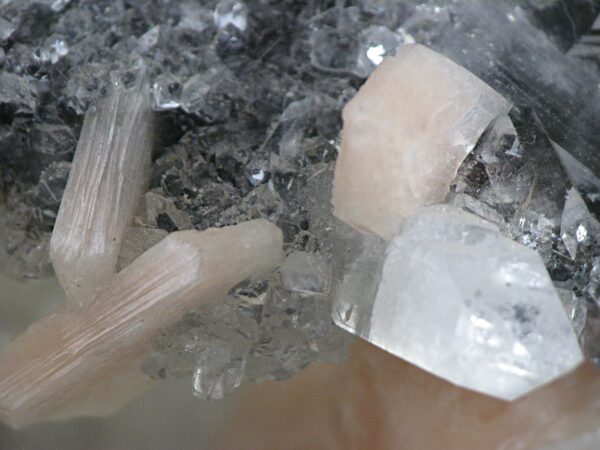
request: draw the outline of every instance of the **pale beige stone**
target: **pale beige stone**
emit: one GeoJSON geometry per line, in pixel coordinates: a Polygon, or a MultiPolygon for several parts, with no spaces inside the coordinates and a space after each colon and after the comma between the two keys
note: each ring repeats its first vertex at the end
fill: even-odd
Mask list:
{"type": "Polygon", "coordinates": [[[460,165],[492,119],[509,111],[511,105],[494,90],[465,69],[422,45],[404,45],[395,56],[383,61],[343,111],[344,122],[340,154],[337,160],[332,199],[337,216],[358,229],[377,234],[386,239],[393,237],[400,229],[403,220],[422,206],[437,203],[443,200],[460,165]]]}
{"type": "Polygon", "coordinates": [[[147,251],[114,278],[93,303],[84,308],[56,313],[31,326],[25,333],[0,351],[0,419],[16,427],[43,420],[61,419],[84,414],[109,414],[145,389],[152,382],[140,372],[140,362],[151,350],[152,339],[161,330],[179,319],[188,311],[199,305],[220,300],[236,284],[250,277],[263,277],[281,264],[283,257],[283,239],[280,229],[264,220],[260,219],[235,226],[204,231],[184,231],[172,233],[147,251]]]}
{"type": "MultiPolygon", "coordinates": [[[[600,429],[600,370],[588,362],[572,373],[514,402],[506,402],[457,387],[363,341],[357,340],[348,361],[342,365],[325,364],[313,365],[293,379],[283,382],[272,382],[246,386],[230,419],[221,425],[214,447],[232,450],[305,450],[447,450],[531,450],[544,448],[562,441],[579,442],[578,436],[600,429]]],[[[600,448],[600,438],[594,442],[593,449],[600,448]]],[[[561,445],[560,449],[575,449],[580,447],[561,445]]]]}
{"type": "Polygon", "coordinates": [[[57,276],[65,292],[68,304],[82,306],[92,302],[98,290],[106,285],[115,273],[118,255],[124,235],[148,181],[151,170],[152,136],[153,128],[152,113],[144,81],[140,78],[138,86],[128,89],[117,84],[112,87],[107,97],[100,100],[95,108],[91,108],[86,114],[65,192],[63,196],[50,243],[50,256],[57,276]]]}

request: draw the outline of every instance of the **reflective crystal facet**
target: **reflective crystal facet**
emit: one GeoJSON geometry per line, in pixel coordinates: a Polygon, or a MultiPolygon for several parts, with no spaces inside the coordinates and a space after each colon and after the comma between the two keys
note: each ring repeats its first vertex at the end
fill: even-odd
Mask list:
{"type": "Polygon", "coordinates": [[[247,21],[248,9],[244,2],[237,0],[221,0],[216,6],[214,14],[214,22],[218,29],[223,29],[230,25],[242,32],[246,30],[247,26],[247,21]]]}
{"type": "Polygon", "coordinates": [[[354,72],[356,75],[364,78],[368,77],[373,70],[382,62],[385,57],[394,56],[403,41],[402,36],[394,32],[383,26],[370,26],[361,32],[360,37],[360,48],[357,63],[354,72]]]}
{"type": "Polygon", "coordinates": [[[507,400],[512,400],[574,369],[583,359],[580,348],[557,293],[539,256],[531,250],[503,236],[495,226],[472,215],[447,206],[435,206],[424,209],[408,219],[401,234],[390,241],[382,271],[381,281],[374,302],[367,339],[382,348],[460,386],[507,400]]]}

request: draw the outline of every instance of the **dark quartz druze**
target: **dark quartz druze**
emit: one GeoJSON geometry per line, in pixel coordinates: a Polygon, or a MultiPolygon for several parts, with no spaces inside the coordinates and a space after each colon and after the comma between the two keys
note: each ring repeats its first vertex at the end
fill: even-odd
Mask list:
{"type": "Polygon", "coordinates": [[[287,257],[282,269],[263,280],[253,280],[233,289],[222,303],[196,310],[162,333],[142,370],[157,379],[193,373],[196,395],[210,399],[219,398],[245,380],[286,379],[313,361],[336,361],[344,357],[348,335],[331,324],[332,294],[362,242],[349,227],[333,218],[330,197],[333,169],[339,146],[342,108],[378,64],[405,43],[425,43],[472,71],[516,105],[509,116],[495,120],[461,168],[448,200],[498,224],[505,233],[540,252],[590,356],[600,356],[596,336],[600,331],[600,253],[596,215],[600,191],[597,122],[600,100],[594,20],[600,9],[600,2],[589,0],[538,0],[497,2],[392,0],[189,0],[6,0],[0,3],[0,255],[3,270],[21,278],[49,275],[48,244],[85,112],[103,95],[112,76],[131,83],[141,66],[149,71],[149,94],[157,119],[153,178],[122,248],[120,269],[167,233],[183,229],[219,227],[261,217],[276,223],[283,231],[287,257]]]}

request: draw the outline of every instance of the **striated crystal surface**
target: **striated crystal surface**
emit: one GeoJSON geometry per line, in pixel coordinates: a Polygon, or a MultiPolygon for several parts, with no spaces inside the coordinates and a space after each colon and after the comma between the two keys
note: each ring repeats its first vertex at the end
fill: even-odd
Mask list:
{"type": "Polygon", "coordinates": [[[151,340],[164,328],[175,322],[196,305],[219,301],[231,287],[252,276],[264,277],[282,262],[282,236],[279,228],[260,219],[235,226],[201,232],[191,230],[173,233],[151,248],[115,277],[100,293],[96,301],[76,311],[68,310],[51,315],[37,323],[15,341],[0,351],[0,419],[17,427],[37,421],[70,417],[74,415],[100,415],[110,413],[141,391],[151,380],[140,372],[139,365],[151,350],[151,340]]]}
{"type": "Polygon", "coordinates": [[[495,226],[475,216],[447,206],[434,206],[422,210],[407,220],[401,234],[390,241],[382,270],[381,281],[374,301],[368,336],[370,341],[422,368],[463,387],[511,401],[574,369],[583,359],[579,345],[541,258],[533,251],[503,236],[495,226]]]}
{"type": "Polygon", "coordinates": [[[168,232],[162,229],[138,226],[133,226],[128,228],[123,240],[119,254],[116,271],[119,272],[130,264],[147,250],[167,236],[168,232]]]}
{"type": "Polygon", "coordinates": [[[151,111],[144,81],[140,78],[135,87],[128,88],[118,83],[112,87],[112,92],[93,109],[87,113],[54,228],[50,245],[50,254],[55,272],[65,291],[69,303],[73,305],[89,304],[94,298],[98,290],[105,286],[115,272],[120,247],[126,230],[132,219],[138,201],[146,187],[150,174],[153,128],[151,111]]]}
{"type": "Polygon", "coordinates": [[[340,154],[337,160],[332,201],[337,216],[359,229],[368,231],[389,239],[399,231],[403,220],[422,206],[443,200],[460,164],[474,146],[479,137],[494,118],[508,111],[510,104],[487,85],[464,69],[425,47],[416,45],[404,45],[396,56],[383,62],[344,110],[344,125],[340,154]],[[381,172],[380,166],[389,169],[381,172]],[[440,161],[433,166],[431,161],[440,161]]]}

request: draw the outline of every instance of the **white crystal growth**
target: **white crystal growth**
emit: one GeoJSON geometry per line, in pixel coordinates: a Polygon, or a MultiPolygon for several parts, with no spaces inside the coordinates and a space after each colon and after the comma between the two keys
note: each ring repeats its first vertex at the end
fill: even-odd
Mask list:
{"type": "Polygon", "coordinates": [[[391,241],[387,250],[380,283],[373,306],[368,339],[376,345],[436,375],[463,387],[506,400],[513,400],[574,369],[583,359],[577,340],[541,259],[535,252],[501,235],[495,226],[471,214],[446,206],[433,206],[422,210],[407,220],[402,233],[391,241]]]}
{"type": "Polygon", "coordinates": [[[73,161],[68,181],[54,228],[51,240],[50,256],[57,276],[71,305],[83,305],[92,302],[98,289],[104,287],[115,272],[121,242],[146,184],[151,170],[152,134],[152,114],[145,84],[141,78],[135,87],[127,89],[117,84],[113,85],[108,96],[87,112],[73,161]]]}
{"type": "Polygon", "coordinates": [[[141,363],[152,350],[152,340],[160,331],[176,322],[187,312],[200,305],[221,300],[232,287],[250,277],[263,277],[278,267],[283,259],[283,239],[281,231],[269,222],[259,219],[228,227],[203,231],[188,230],[172,233],[147,251],[121,272],[101,292],[93,303],[77,310],[67,310],[48,316],[28,329],[25,333],[0,351],[0,420],[16,427],[39,421],[68,418],[79,415],[101,415],[111,413],[137,395],[152,382],[140,370],[141,363]]]}
{"type": "Polygon", "coordinates": [[[409,44],[401,47],[395,57],[385,59],[344,109],[341,151],[337,160],[332,200],[338,217],[359,229],[375,233],[388,240],[400,231],[402,221],[422,206],[442,202],[461,163],[472,149],[480,136],[493,119],[508,112],[510,104],[495,91],[468,71],[424,46],[409,44]]]}

